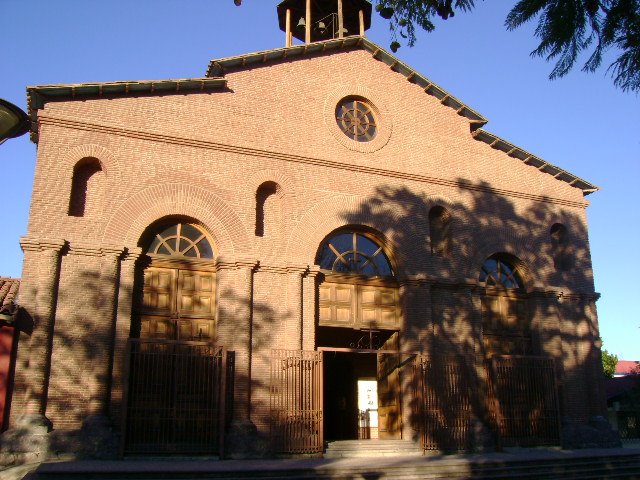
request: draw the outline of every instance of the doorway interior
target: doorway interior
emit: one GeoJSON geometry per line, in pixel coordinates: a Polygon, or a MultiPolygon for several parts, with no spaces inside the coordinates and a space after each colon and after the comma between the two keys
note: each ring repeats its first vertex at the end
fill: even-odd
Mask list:
{"type": "Polygon", "coordinates": [[[368,331],[320,327],[318,334],[318,342],[324,353],[323,385],[324,437],[326,441],[366,439],[401,439],[401,419],[400,364],[397,353],[397,331],[377,331],[374,336],[368,331]]]}

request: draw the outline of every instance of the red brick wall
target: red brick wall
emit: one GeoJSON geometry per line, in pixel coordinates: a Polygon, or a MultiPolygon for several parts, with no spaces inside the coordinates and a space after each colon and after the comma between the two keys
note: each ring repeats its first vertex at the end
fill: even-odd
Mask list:
{"type": "MultiPolygon", "coordinates": [[[[263,429],[270,348],[313,348],[313,277],[304,272],[314,264],[318,246],[333,229],[352,224],[374,228],[386,243],[401,281],[405,282],[404,325],[412,331],[406,348],[423,348],[434,334],[445,344],[477,344],[477,304],[468,292],[436,288],[431,299],[429,284],[476,285],[483,259],[497,252],[509,252],[523,261],[527,291],[552,292],[534,320],[544,349],[563,364],[565,409],[582,418],[581,400],[585,395],[585,372],[591,368],[588,351],[593,331],[580,326],[589,321],[582,309],[556,307],[556,294],[592,294],[593,287],[583,192],[472,138],[469,121],[361,50],[272,63],[227,73],[228,89],[222,92],[51,102],[40,113],[40,140],[28,232],[29,237],[65,239],[68,250],[63,250],[57,294],[48,413],[56,427],[76,427],[89,410],[89,395],[104,380],[95,365],[111,361],[107,348],[92,356],[92,344],[109,340],[103,332],[104,304],[94,298],[103,281],[104,245],[125,249],[136,248],[143,231],[157,219],[171,214],[199,221],[211,235],[222,270],[218,273],[218,340],[237,352],[239,373],[253,376],[252,418],[263,429]],[[333,117],[336,102],[347,93],[365,96],[377,107],[382,137],[373,152],[365,146],[346,148],[333,117]],[[67,215],[74,165],[88,156],[100,160],[102,198],[93,199],[82,218],[67,215]],[[448,257],[430,255],[428,212],[435,205],[445,206],[451,215],[452,246],[448,257]],[[576,263],[571,271],[555,271],[549,230],[554,223],[563,223],[569,232],[576,263]],[[263,182],[274,182],[278,188],[266,200],[264,236],[255,236],[256,193],[263,182]],[[434,331],[432,308],[446,321],[434,331]]],[[[132,307],[118,304],[114,406],[121,400],[122,353],[132,307]]],[[[22,289],[36,288],[41,275],[37,262],[25,262],[22,289]]],[[[248,384],[239,384],[237,415],[249,414],[240,403],[249,396],[248,384]]],[[[122,274],[118,297],[132,291],[131,274],[122,274]]],[[[28,397],[29,369],[21,373],[20,395],[28,397]]],[[[35,308],[27,296],[26,309],[35,308]]]]}

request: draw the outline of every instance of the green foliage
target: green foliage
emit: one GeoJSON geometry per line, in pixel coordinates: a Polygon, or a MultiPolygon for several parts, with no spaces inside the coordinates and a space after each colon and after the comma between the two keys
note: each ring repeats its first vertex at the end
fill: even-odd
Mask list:
{"type": "MultiPolygon", "coordinates": [[[[547,61],[556,61],[550,75],[551,79],[559,78],[567,74],[574,66],[581,54],[586,53],[590,56],[582,67],[582,71],[593,72],[601,66],[603,55],[609,48],[617,51],[619,55],[608,68],[611,73],[615,85],[625,91],[640,92],[640,0],[519,0],[508,14],[505,23],[508,30],[513,30],[524,24],[537,18],[538,23],[534,34],[540,42],[530,55],[545,57],[547,61]]],[[[416,42],[416,26],[430,33],[435,27],[433,20],[437,16],[444,20],[454,16],[456,11],[467,12],[474,8],[474,0],[377,0],[376,11],[393,12],[390,19],[392,41],[396,43],[398,34],[411,47],[416,42]]]]}
{"type": "Polygon", "coordinates": [[[614,354],[610,354],[606,349],[602,349],[602,357],[603,371],[606,378],[613,378],[618,361],[618,357],[614,354]]]}

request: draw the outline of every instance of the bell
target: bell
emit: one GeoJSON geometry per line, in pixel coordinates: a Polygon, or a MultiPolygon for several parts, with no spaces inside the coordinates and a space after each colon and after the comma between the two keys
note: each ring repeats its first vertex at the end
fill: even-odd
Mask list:
{"type": "Polygon", "coordinates": [[[317,25],[316,30],[322,35],[324,35],[326,31],[326,25],[323,21],[319,21],[317,25]]]}
{"type": "Polygon", "coordinates": [[[301,17],[298,22],[297,27],[298,30],[302,30],[306,29],[306,22],[304,17],[301,17]]]}

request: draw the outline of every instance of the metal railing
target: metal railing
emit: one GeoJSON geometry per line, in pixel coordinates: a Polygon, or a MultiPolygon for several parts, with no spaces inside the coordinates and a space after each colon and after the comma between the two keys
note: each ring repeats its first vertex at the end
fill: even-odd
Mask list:
{"type": "Polygon", "coordinates": [[[153,453],[158,454],[211,454],[223,456],[225,412],[225,392],[227,372],[227,353],[224,348],[205,342],[186,342],[150,339],[129,339],[128,344],[128,372],[126,396],[126,412],[124,420],[124,453],[131,454],[153,453]]]}
{"type": "Polygon", "coordinates": [[[322,352],[310,351],[273,350],[271,358],[270,405],[270,431],[271,447],[275,453],[317,453],[323,450],[322,378],[323,372],[322,352]]]}

